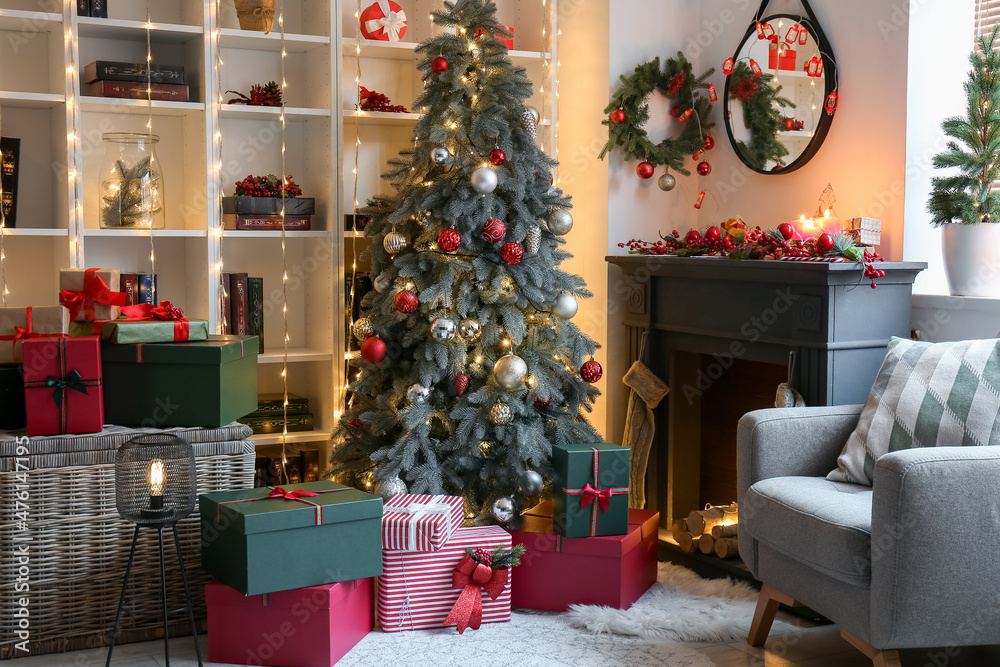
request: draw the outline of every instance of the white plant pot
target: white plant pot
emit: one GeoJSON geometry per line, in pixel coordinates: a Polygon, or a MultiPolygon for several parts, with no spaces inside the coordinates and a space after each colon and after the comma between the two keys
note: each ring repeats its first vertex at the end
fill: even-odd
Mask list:
{"type": "Polygon", "coordinates": [[[972,225],[950,223],[944,225],[943,246],[944,262],[951,295],[1000,298],[1000,223],[987,223],[972,225]]]}

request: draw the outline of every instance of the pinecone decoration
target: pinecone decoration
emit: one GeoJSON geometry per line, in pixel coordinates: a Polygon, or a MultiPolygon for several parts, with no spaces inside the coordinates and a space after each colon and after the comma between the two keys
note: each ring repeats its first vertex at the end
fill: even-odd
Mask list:
{"type": "Polygon", "coordinates": [[[541,228],[537,225],[531,225],[525,238],[523,244],[524,250],[529,253],[534,254],[538,252],[540,248],[541,236],[541,228]]]}
{"type": "Polygon", "coordinates": [[[521,119],[522,125],[531,137],[533,141],[537,139],[537,128],[534,116],[529,110],[525,110],[522,114],[521,119]]]}
{"type": "Polygon", "coordinates": [[[474,550],[474,556],[478,563],[488,566],[488,567],[492,565],[492,552],[488,549],[480,547],[474,550]]]}
{"type": "Polygon", "coordinates": [[[281,89],[278,83],[274,81],[270,81],[262,88],[261,95],[261,100],[260,104],[264,106],[281,106],[282,102],[282,94],[281,89]]]}

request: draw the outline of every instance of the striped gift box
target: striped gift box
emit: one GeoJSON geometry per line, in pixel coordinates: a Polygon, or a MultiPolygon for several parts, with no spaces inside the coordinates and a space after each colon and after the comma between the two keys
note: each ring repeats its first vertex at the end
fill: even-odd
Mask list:
{"type": "Polygon", "coordinates": [[[464,500],[457,496],[413,494],[400,494],[389,499],[384,503],[382,525],[383,549],[390,550],[419,551],[438,551],[462,524],[464,519],[464,500]]]}
{"type": "MultiPolygon", "coordinates": [[[[498,546],[511,547],[511,535],[505,530],[496,526],[459,528],[441,549],[435,552],[383,551],[383,573],[378,579],[378,616],[383,632],[395,632],[408,630],[441,628],[462,590],[453,586],[453,571],[465,553],[466,548],[482,547],[491,550],[498,546]]],[[[494,600],[483,592],[482,623],[510,621],[511,590],[509,581],[506,589],[494,600]]]]}

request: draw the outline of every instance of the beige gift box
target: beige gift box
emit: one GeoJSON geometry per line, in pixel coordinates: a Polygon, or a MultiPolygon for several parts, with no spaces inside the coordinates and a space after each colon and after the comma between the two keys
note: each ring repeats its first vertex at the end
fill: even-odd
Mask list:
{"type": "Polygon", "coordinates": [[[70,319],[69,311],[65,306],[57,305],[53,306],[10,308],[0,308],[0,364],[22,363],[22,341],[32,335],[67,335],[70,319]],[[17,328],[23,329],[25,333],[24,338],[15,338],[18,334],[17,328]]]}
{"type": "Polygon", "coordinates": [[[59,279],[60,303],[70,308],[71,321],[110,320],[117,319],[119,314],[119,305],[125,304],[125,295],[119,291],[120,283],[120,271],[112,269],[61,269],[59,279]],[[107,285],[108,290],[95,290],[93,284],[94,280],[91,276],[99,278],[107,285]],[[66,298],[66,292],[80,293],[86,291],[86,295],[81,295],[76,302],[66,298]]]}

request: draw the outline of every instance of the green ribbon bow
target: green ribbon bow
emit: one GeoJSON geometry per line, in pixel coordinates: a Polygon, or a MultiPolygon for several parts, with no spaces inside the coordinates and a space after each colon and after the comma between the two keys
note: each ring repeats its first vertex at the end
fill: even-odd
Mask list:
{"type": "Polygon", "coordinates": [[[47,376],[45,383],[46,386],[54,389],[53,398],[58,407],[62,409],[65,393],[68,388],[84,394],[88,394],[87,388],[83,381],[80,373],[76,369],[68,372],[64,380],[54,376],[47,376]]]}

